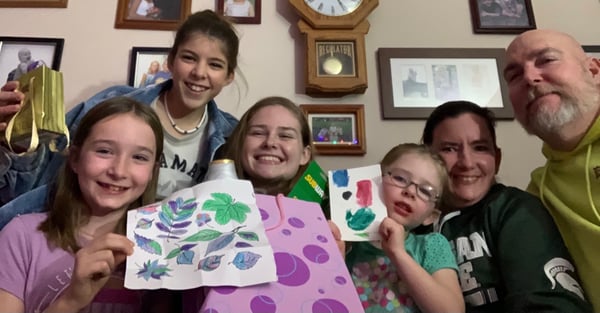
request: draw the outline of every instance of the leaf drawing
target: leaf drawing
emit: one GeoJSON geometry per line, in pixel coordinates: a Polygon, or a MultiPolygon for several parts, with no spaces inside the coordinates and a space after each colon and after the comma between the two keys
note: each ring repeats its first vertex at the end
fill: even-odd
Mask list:
{"type": "Polygon", "coordinates": [[[239,223],[243,223],[247,218],[246,214],[250,212],[250,207],[244,203],[236,202],[228,193],[211,193],[212,199],[206,200],[203,204],[202,209],[208,211],[216,211],[215,220],[219,225],[224,225],[233,220],[239,223]]]}
{"type": "Polygon", "coordinates": [[[252,247],[252,245],[248,243],[244,242],[243,242],[239,241],[241,242],[236,242],[234,246],[237,248],[241,248],[252,247]]]}
{"type": "Polygon", "coordinates": [[[139,208],[138,207],[137,212],[142,214],[144,215],[148,215],[156,213],[157,209],[158,206],[149,206],[145,207],[139,208]]]}
{"type": "Polygon", "coordinates": [[[208,244],[207,249],[205,253],[205,256],[212,252],[220,250],[224,248],[230,243],[232,242],[234,237],[234,233],[228,233],[212,241],[208,244]]]}
{"type": "Polygon", "coordinates": [[[246,240],[253,241],[259,241],[259,239],[258,235],[254,232],[237,232],[237,235],[246,240]]]}
{"type": "Polygon", "coordinates": [[[234,258],[233,262],[232,262],[236,267],[237,268],[241,270],[246,270],[252,268],[258,261],[262,256],[258,254],[254,253],[250,251],[244,251],[242,252],[238,252],[234,258]]]}
{"type": "Polygon", "coordinates": [[[200,227],[206,224],[212,220],[211,216],[209,214],[205,213],[198,213],[196,217],[196,221],[195,221],[197,225],[198,226],[200,227]]]}
{"type": "Polygon", "coordinates": [[[219,267],[221,263],[221,260],[224,255],[214,255],[200,260],[198,266],[198,270],[208,271],[212,271],[219,267]]]}
{"type": "Polygon", "coordinates": [[[137,277],[145,279],[147,282],[151,278],[159,280],[164,276],[171,276],[167,273],[172,270],[167,267],[167,264],[158,264],[158,260],[151,261],[149,260],[143,264],[143,268],[140,269],[137,273],[137,277]]]}
{"type": "Polygon", "coordinates": [[[153,219],[143,218],[137,221],[136,228],[145,229],[147,229],[151,227],[153,222],[153,219]]]}
{"type": "Polygon", "coordinates": [[[193,259],[195,255],[195,252],[191,250],[186,250],[188,251],[181,251],[183,252],[179,254],[177,258],[177,264],[191,264],[193,263],[193,259]]]}
{"type": "Polygon", "coordinates": [[[167,233],[167,238],[172,238],[172,235],[176,235],[174,237],[185,234],[187,231],[187,227],[193,222],[187,220],[192,216],[197,206],[197,203],[194,197],[184,201],[180,196],[177,199],[169,201],[161,206],[161,210],[158,214],[160,221],[155,224],[160,231],[167,233]]]}
{"type": "Polygon", "coordinates": [[[204,229],[191,236],[184,239],[181,241],[187,242],[208,241],[215,239],[222,235],[222,233],[218,231],[209,229],[204,229]]]}
{"type": "Polygon", "coordinates": [[[161,245],[157,242],[153,240],[134,233],[134,237],[138,246],[145,251],[149,253],[154,254],[161,255],[162,253],[162,249],[161,245]]]}
{"type": "Polygon", "coordinates": [[[188,251],[192,248],[198,244],[186,244],[184,245],[176,248],[170,251],[166,257],[165,258],[165,259],[169,259],[173,258],[177,256],[182,252],[188,251]]]}

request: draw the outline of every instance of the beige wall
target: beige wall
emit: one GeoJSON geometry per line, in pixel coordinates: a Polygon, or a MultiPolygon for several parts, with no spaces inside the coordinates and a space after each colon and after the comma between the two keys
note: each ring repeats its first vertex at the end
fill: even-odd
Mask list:
{"type": "MultiPolygon", "coordinates": [[[[316,99],[302,94],[298,82],[303,80],[303,69],[298,65],[304,53],[296,26],[297,16],[286,0],[262,0],[262,25],[238,25],[241,38],[240,69],[248,83],[247,87],[237,78],[238,83],[227,88],[217,99],[219,106],[239,117],[253,103],[264,96],[279,95],[288,97],[300,104],[365,104],[366,116],[367,155],[359,157],[318,156],[318,160],[325,169],[360,166],[377,163],[386,151],[395,144],[406,141],[418,141],[424,121],[381,120],[375,51],[380,47],[506,47],[513,35],[474,35],[472,31],[468,4],[468,0],[380,0],[380,6],[368,17],[371,24],[366,47],[369,87],[364,95],[356,95],[335,99],[316,99]]],[[[61,70],[64,72],[67,107],[72,106],[106,87],[127,82],[129,55],[132,46],[147,46],[166,47],[171,45],[174,33],[167,31],[114,29],[117,0],[69,0],[68,9],[0,9],[0,28],[3,36],[56,37],[65,39],[61,70]]],[[[534,0],[533,8],[538,28],[553,28],[569,32],[584,44],[599,45],[600,5],[599,0],[534,0]]],[[[529,172],[543,161],[539,151],[540,141],[525,134],[516,122],[505,121],[498,124],[498,141],[503,150],[503,161],[499,175],[501,181],[524,188],[529,180],[529,172]]],[[[192,0],[192,11],[208,8],[214,9],[215,0],[192,0]]]]}

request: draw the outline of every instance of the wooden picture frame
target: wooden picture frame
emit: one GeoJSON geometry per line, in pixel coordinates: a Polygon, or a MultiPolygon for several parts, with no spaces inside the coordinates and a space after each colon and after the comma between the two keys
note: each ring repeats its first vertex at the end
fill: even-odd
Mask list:
{"type": "Polygon", "coordinates": [[[582,45],[583,50],[589,55],[595,58],[600,60],[600,45],[582,45]]]}
{"type": "Polygon", "coordinates": [[[232,22],[239,24],[261,24],[261,0],[245,0],[244,3],[238,6],[237,9],[229,8],[227,11],[226,6],[229,2],[234,0],[217,0],[217,13],[223,15],[227,16],[232,22]],[[246,2],[250,3],[249,4],[249,11],[245,14],[246,10],[245,6],[247,6],[246,2]],[[250,15],[253,11],[254,15],[250,15]]]}
{"type": "Polygon", "coordinates": [[[136,87],[143,87],[159,83],[172,77],[167,65],[170,48],[160,47],[132,47],[130,61],[128,80],[128,85],[136,87]]]}
{"type": "Polygon", "coordinates": [[[364,155],[366,152],[366,143],[364,113],[364,105],[340,105],[336,104],[326,105],[318,105],[304,104],[299,106],[306,116],[311,130],[313,141],[312,143],[316,154],[323,155],[364,155]]]}
{"type": "Polygon", "coordinates": [[[15,8],[66,8],[67,6],[68,0],[0,0],[0,7],[15,8]]]}
{"type": "Polygon", "coordinates": [[[532,7],[531,0],[469,0],[472,23],[474,33],[501,34],[518,34],[528,30],[535,29],[536,25],[532,7]]]}
{"type": "Polygon", "coordinates": [[[13,37],[0,37],[0,81],[17,80],[23,73],[43,64],[55,70],[60,70],[60,66],[64,43],[64,39],[60,38],[13,37]]]}
{"type": "Polygon", "coordinates": [[[115,24],[115,28],[120,29],[136,29],[159,30],[176,30],[181,22],[185,20],[190,15],[191,9],[191,0],[154,0],[154,5],[146,8],[144,7],[140,8],[139,3],[143,5],[145,0],[118,0],[115,24]],[[139,15],[135,10],[130,10],[130,6],[137,4],[139,9],[146,12],[146,16],[139,15]]]}
{"type": "Polygon", "coordinates": [[[456,100],[467,100],[490,109],[498,119],[513,119],[514,115],[508,96],[508,87],[502,76],[505,65],[505,50],[501,48],[379,48],[377,52],[378,59],[380,94],[383,119],[426,119],[435,107],[447,101],[456,100]]]}

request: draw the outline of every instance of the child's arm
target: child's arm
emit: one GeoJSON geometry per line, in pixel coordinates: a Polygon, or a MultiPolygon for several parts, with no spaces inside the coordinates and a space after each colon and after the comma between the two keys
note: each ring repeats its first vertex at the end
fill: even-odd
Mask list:
{"type": "Polygon", "coordinates": [[[62,312],[77,312],[92,302],[95,296],[106,283],[110,277],[115,268],[126,259],[126,256],[133,253],[133,244],[126,236],[110,233],[95,239],[87,246],[79,250],[76,254],[74,269],[70,285],[43,313],[62,312]]]}
{"type": "Polygon", "coordinates": [[[4,290],[0,289],[0,303],[2,304],[0,307],[0,313],[20,313],[24,312],[24,305],[22,301],[18,298],[10,293],[4,290]]]}
{"type": "Polygon", "coordinates": [[[382,222],[379,229],[382,237],[382,247],[396,268],[400,279],[406,284],[410,296],[422,312],[465,312],[465,307],[461,289],[458,282],[458,278],[456,272],[452,269],[441,269],[435,272],[431,275],[406,252],[404,244],[406,234],[403,226],[391,219],[386,217],[382,222]]]}

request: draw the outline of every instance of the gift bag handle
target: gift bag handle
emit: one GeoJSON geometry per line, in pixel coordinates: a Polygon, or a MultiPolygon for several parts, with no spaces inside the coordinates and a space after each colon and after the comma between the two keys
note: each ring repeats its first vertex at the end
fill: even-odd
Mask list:
{"type": "MultiPolygon", "coordinates": [[[[22,153],[18,153],[20,155],[33,151],[37,148],[39,144],[39,140],[38,131],[35,119],[35,106],[32,103],[31,106],[32,117],[31,115],[32,123],[31,132],[32,134],[29,147],[26,151],[22,153]]],[[[12,133],[17,115],[21,114],[22,108],[11,118],[9,122],[5,131],[5,137],[7,144],[9,148],[12,152],[17,153],[12,147],[11,143],[12,133]]],[[[30,94],[33,94],[34,83],[35,77],[32,77],[29,82],[29,88],[31,88],[30,92],[25,93],[25,98],[21,102],[21,107],[23,107],[26,101],[32,101],[30,94]]]]}
{"type": "Polygon", "coordinates": [[[280,227],[285,219],[285,214],[283,208],[283,200],[285,197],[283,194],[279,193],[275,198],[275,200],[280,216],[278,223],[268,228],[265,228],[265,231],[269,231],[277,228],[280,227]]]}

